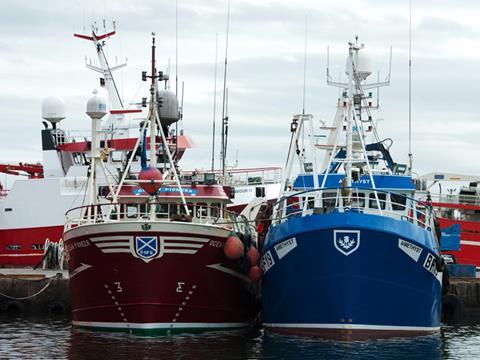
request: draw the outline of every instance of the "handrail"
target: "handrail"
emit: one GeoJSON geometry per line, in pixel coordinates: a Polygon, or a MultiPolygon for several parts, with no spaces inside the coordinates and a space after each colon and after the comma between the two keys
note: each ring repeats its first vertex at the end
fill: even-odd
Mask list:
{"type": "Polygon", "coordinates": [[[367,214],[372,214],[394,218],[408,221],[422,227],[429,229],[434,229],[435,225],[435,215],[430,204],[413,198],[400,193],[377,189],[369,189],[354,187],[326,187],[317,189],[296,192],[283,197],[274,205],[278,212],[273,215],[274,223],[280,223],[291,217],[306,216],[330,213],[335,212],[344,212],[355,211],[367,214]],[[320,206],[314,208],[314,199],[316,198],[320,206]],[[352,190],[351,194],[347,195],[348,188],[352,190]],[[370,198],[370,194],[376,194],[374,198],[370,198]],[[397,200],[391,198],[392,195],[398,197],[397,200]],[[385,194],[383,199],[378,195],[385,194]],[[405,201],[399,202],[402,197],[405,201]],[[370,207],[370,203],[375,204],[370,207]],[[335,191],[334,195],[330,194],[335,191]],[[299,198],[297,202],[295,198],[299,198]]]}
{"type": "Polygon", "coordinates": [[[429,199],[429,201],[438,203],[455,204],[459,204],[480,206],[480,195],[471,195],[455,193],[456,194],[440,194],[419,192],[423,195],[421,199],[425,199],[425,200],[429,199]]]}
{"type": "Polygon", "coordinates": [[[244,219],[244,216],[240,216],[233,212],[221,207],[195,204],[195,211],[191,217],[182,212],[174,213],[169,212],[170,207],[167,207],[167,212],[161,212],[162,206],[172,206],[180,205],[176,203],[133,204],[115,203],[105,203],[93,205],[84,205],[69,209],[66,213],[65,231],[79,226],[96,224],[101,223],[111,223],[154,222],[190,222],[196,224],[201,224],[217,226],[236,231],[252,233],[254,230],[254,226],[244,219]],[[128,210],[128,206],[135,206],[137,211],[132,215],[128,210]],[[86,211],[93,206],[97,211],[86,211]],[[153,212],[151,206],[155,207],[153,212]],[[114,207],[114,212],[110,210],[114,207]],[[143,212],[140,207],[144,207],[143,212]]]}

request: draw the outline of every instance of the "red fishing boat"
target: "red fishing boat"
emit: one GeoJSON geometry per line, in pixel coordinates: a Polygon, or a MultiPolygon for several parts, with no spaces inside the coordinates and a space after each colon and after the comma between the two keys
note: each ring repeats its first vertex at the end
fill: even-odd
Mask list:
{"type": "Polygon", "coordinates": [[[427,174],[421,177],[422,183],[422,190],[428,191],[428,195],[423,195],[425,200],[430,200],[437,213],[441,228],[444,229],[456,224],[460,224],[460,250],[456,251],[445,251],[444,253],[453,255],[458,263],[472,265],[476,265],[476,270],[480,272],[480,176],[475,176],[440,172],[427,174]],[[442,189],[442,184],[454,184],[454,188],[442,189]],[[435,185],[438,185],[438,191],[434,193],[435,185]],[[461,183],[468,184],[467,186],[457,186],[461,183]]]}
{"type": "Polygon", "coordinates": [[[140,134],[119,182],[109,185],[109,193],[104,197],[98,197],[96,178],[106,176],[102,155],[105,151],[100,141],[101,118],[106,114],[106,101],[97,93],[87,103],[87,113],[92,119],[91,149],[89,155],[88,204],[69,210],[63,236],[70,272],[71,303],[74,326],[95,329],[171,334],[169,333],[241,328],[250,326],[255,313],[255,283],[262,273],[257,265],[258,252],[255,248],[255,230],[246,219],[229,212],[226,208],[231,201],[224,186],[217,183],[214,174],[206,174],[201,182],[182,182],[172,153],[174,148],[167,140],[168,127],[179,115],[176,98],[163,97],[163,102],[159,102],[159,82],[165,79],[162,73],[157,72],[155,65],[155,38],[153,38],[152,53],[152,69],[150,75],[143,74],[143,79],[151,78],[149,116],[139,122],[140,134]],[[139,152],[141,160],[139,172],[129,167],[139,152]]]}

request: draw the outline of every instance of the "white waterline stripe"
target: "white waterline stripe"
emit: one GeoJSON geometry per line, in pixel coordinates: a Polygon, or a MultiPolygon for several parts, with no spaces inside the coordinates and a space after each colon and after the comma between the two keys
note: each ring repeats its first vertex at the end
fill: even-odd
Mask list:
{"type": "Polygon", "coordinates": [[[99,322],[77,321],[72,321],[73,325],[78,326],[93,327],[116,328],[124,328],[147,329],[174,329],[185,328],[219,328],[246,327],[252,324],[248,322],[232,323],[183,323],[175,322],[153,323],[142,323],[120,322],[99,322]]]}
{"type": "Polygon", "coordinates": [[[269,327],[298,328],[331,329],[373,330],[389,330],[393,331],[397,330],[410,331],[436,331],[440,329],[440,327],[426,327],[404,326],[375,325],[357,324],[329,324],[301,323],[297,324],[287,323],[263,323],[264,326],[269,327]]]}

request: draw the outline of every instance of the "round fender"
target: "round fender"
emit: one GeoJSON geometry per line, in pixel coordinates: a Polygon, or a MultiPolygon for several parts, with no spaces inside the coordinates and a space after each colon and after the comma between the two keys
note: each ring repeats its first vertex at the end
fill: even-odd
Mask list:
{"type": "Polygon", "coordinates": [[[51,315],[65,315],[69,314],[70,310],[69,305],[62,301],[54,301],[48,304],[48,313],[51,315]]]}
{"type": "Polygon", "coordinates": [[[3,312],[9,314],[17,314],[24,313],[25,309],[25,308],[24,304],[19,301],[15,300],[8,300],[3,306],[3,312]]]}

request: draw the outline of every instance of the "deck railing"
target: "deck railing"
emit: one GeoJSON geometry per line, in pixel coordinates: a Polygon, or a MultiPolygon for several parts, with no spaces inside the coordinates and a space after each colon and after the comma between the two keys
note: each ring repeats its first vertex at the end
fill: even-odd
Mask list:
{"type": "Polygon", "coordinates": [[[233,231],[250,232],[254,231],[253,226],[248,222],[244,216],[240,216],[221,207],[204,205],[188,205],[190,213],[190,215],[186,215],[182,205],[174,203],[134,204],[111,203],[81,206],[68,210],[66,214],[65,231],[81,226],[104,223],[155,223],[178,222],[209,225],[222,227],[233,231]]]}
{"type": "Polygon", "coordinates": [[[293,193],[283,198],[275,204],[274,222],[279,223],[283,222],[292,217],[301,217],[333,213],[354,212],[388,217],[403,221],[407,221],[411,223],[430,230],[435,228],[434,222],[435,218],[431,206],[425,203],[406,196],[402,194],[380,190],[375,190],[371,189],[342,187],[340,188],[324,188],[293,193]]]}
{"type": "Polygon", "coordinates": [[[451,194],[437,194],[427,193],[421,192],[421,200],[430,201],[434,203],[447,204],[454,204],[467,205],[480,206],[480,195],[476,195],[458,194],[459,193],[451,194]]]}

